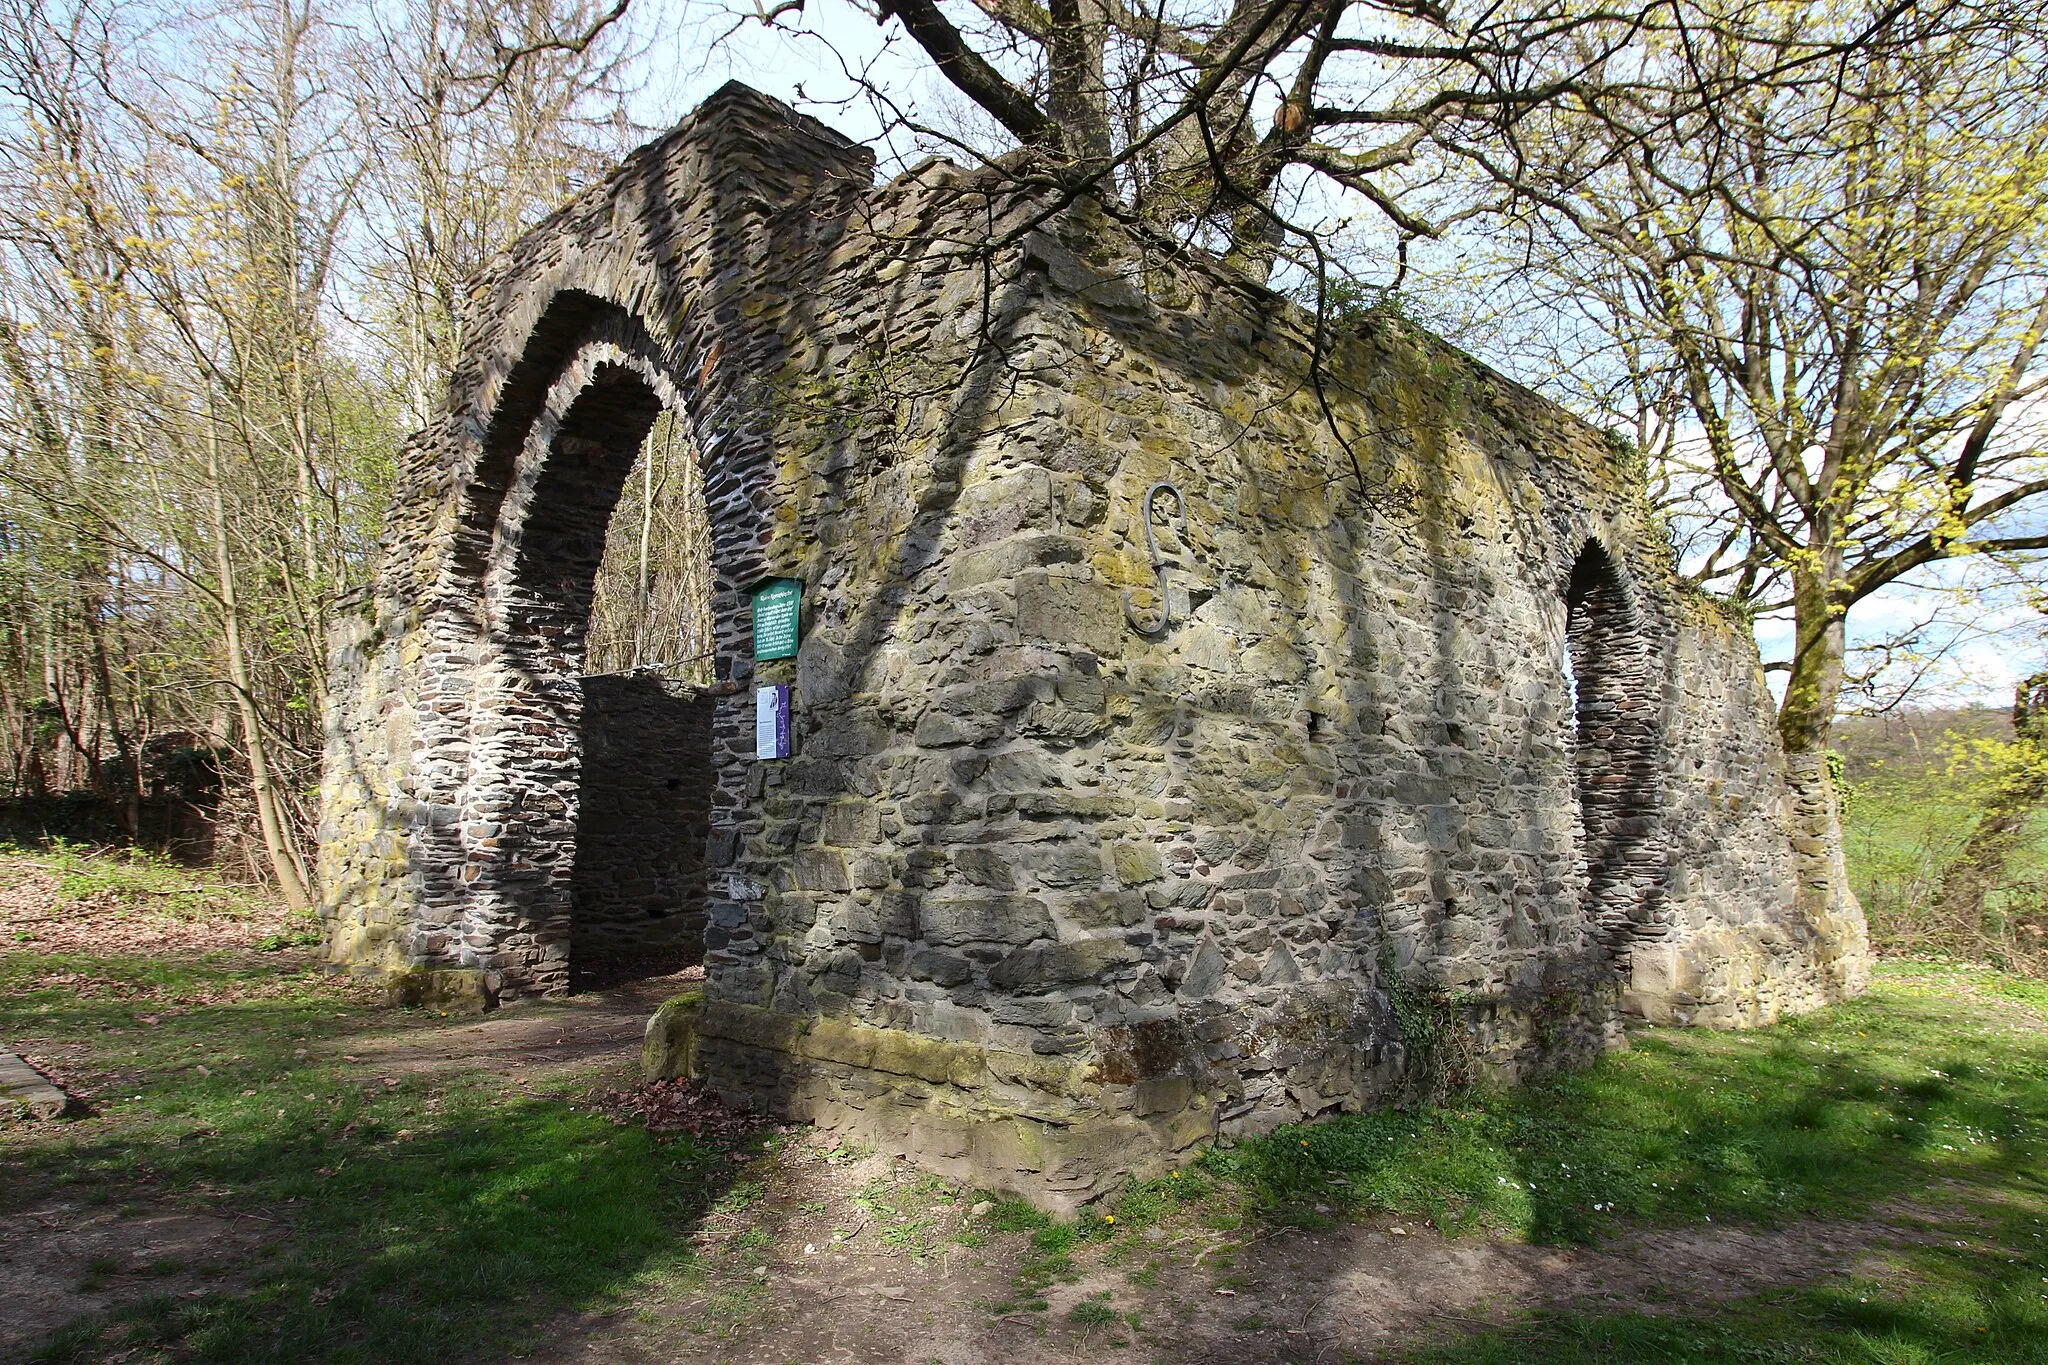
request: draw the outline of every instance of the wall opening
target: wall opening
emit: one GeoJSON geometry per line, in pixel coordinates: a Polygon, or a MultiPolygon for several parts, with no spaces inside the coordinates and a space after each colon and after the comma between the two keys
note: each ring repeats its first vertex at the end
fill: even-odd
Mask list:
{"type": "Polygon", "coordinates": [[[705,852],[710,833],[714,709],[710,537],[696,448],[679,414],[665,410],[655,421],[622,485],[595,580],[586,641],[581,741],[582,773],[575,862],[572,871],[571,987],[595,987],[701,963],[706,905],[705,852]]]}
{"type": "Polygon", "coordinates": [[[557,380],[558,401],[538,421],[505,496],[485,585],[487,683],[478,699],[465,833],[471,845],[469,934],[488,945],[498,967],[515,964],[543,992],[601,985],[675,970],[703,957],[705,866],[713,780],[707,527],[694,446],[639,367],[605,347],[557,380]]]}
{"type": "Polygon", "coordinates": [[[1566,679],[1574,710],[1573,747],[1588,910],[1611,949],[1620,954],[1634,942],[1663,934],[1661,895],[1665,853],[1660,807],[1660,750],[1654,678],[1643,623],[1619,567],[1604,546],[1589,541],[1573,565],[1566,589],[1566,679]]]}

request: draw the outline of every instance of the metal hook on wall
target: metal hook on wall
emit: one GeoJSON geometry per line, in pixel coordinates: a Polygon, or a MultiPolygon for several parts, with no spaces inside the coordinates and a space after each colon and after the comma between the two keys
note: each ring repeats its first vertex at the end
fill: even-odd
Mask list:
{"type": "Polygon", "coordinates": [[[1134,611],[1130,591],[1126,589],[1122,595],[1124,613],[1131,626],[1142,634],[1156,635],[1164,631],[1170,620],[1171,605],[1167,590],[1166,567],[1158,548],[1154,526],[1155,498],[1162,493],[1172,494],[1176,501],[1179,532],[1184,541],[1187,535],[1187,515],[1185,497],[1176,485],[1165,481],[1153,483],[1146,491],[1143,502],[1145,538],[1160,600],[1156,620],[1148,624],[1134,611]]]}

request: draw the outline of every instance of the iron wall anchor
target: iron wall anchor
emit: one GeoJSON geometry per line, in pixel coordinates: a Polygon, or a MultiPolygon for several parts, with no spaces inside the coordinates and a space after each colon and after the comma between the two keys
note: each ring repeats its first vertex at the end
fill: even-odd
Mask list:
{"type": "Polygon", "coordinates": [[[1155,498],[1161,493],[1169,493],[1176,499],[1178,528],[1183,541],[1187,536],[1187,514],[1184,494],[1175,484],[1161,481],[1149,486],[1144,497],[1144,532],[1159,599],[1157,620],[1149,624],[1141,619],[1133,605],[1131,591],[1125,590],[1122,595],[1123,610],[1129,624],[1143,635],[1158,635],[1165,630],[1171,619],[1171,604],[1167,589],[1166,566],[1158,548],[1154,527],[1155,498]]]}

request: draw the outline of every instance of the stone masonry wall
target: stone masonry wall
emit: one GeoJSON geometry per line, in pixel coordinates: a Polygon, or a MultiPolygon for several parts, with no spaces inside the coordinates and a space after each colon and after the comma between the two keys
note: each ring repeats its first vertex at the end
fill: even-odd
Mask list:
{"type": "Polygon", "coordinates": [[[694,688],[642,674],[586,679],[574,863],[571,875],[572,960],[582,965],[632,958],[678,965],[701,960],[706,910],[705,852],[711,833],[712,726],[717,699],[694,688]]]}
{"type": "Polygon", "coordinates": [[[1631,1013],[1657,1022],[1732,1027],[1757,1026],[1863,992],[1869,983],[1868,934],[1840,862],[1840,848],[1823,833],[1834,826],[1833,786],[1822,770],[1804,801],[1778,747],[1771,719],[1774,708],[1750,636],[1706,603],[1693,601],[1683,613],[1666,683],[1666,820],[1671,846],[1664,896],[1685,932],[1661,943],[1634,946],[1625,1001],[1631,1013]],[[1807,842],[1817,854],[1824,880],[1802,896],[1794,841],[1807,842]]]}
{"type": "Polygon", "coordinates": [[[569,895],[587,789],[579,615],[631,440],[662,403],[687,412],[707,466],[721,676],[743,686],[713,705],[703,997],[663,1011],[652,1051],[730,1096],[871,1137],[947,1173],[1067,1207],[1220,1135],[1394,1101],[1478,1072],[1513,1077],[1586,1058],[1616,1040],[1622,1003],[1653,1018],[1748,1024],[1858,989],[1862,919],[1841,883],[1827,815],[1778,755],[1752,644],[1708,605],[1680,592],[1635,474],[1605,438],[1395,317],[1359,319],[1314,366],[1309,321],[1286,301],[1077,206],[1055,213],[1002,176],[934,163],[875,188],[859,151],[757,95],[733,88],[520,244],[485,294],[478,363],[458,376],[447,420],[419,437],[372,610],[338,632],[321,863],[336,964],[467,973],[499,995],[559,989],[584,898],[569,895]],[[802,580],[805,637],[798,659],[754,666],[745,629],[745,589],[768,573],[802,580]],[[795,757],[751,758],[751,684],[793,685],[795,757]]]}

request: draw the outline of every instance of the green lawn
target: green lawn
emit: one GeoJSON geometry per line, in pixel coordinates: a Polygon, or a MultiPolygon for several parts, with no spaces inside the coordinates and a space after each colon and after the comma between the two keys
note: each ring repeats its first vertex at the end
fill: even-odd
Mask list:
{"type": "Polygon", "coordinates": [[[1451,1108],[1350,1117],[1287,1131],[1207,1158],[1203,1165],[1237,1186],[1252,1211],[1292,1221],[1314,1205],[1432,1218],[1446,1229],[1501,1225],[1537,1242],[1591,1242],[1631,1228],[1778,1223],[1788,1219],[1877,1219],[1913,1234],[1882,1283],[1841,1284],[1741,1301],[1708,1319],[1554,1314],[1415,1355],[1428,1362],[1653,1361],[2048,1362],[2048,985],[1993,973],[1907,964],[1884,968],[1872,993],[1856,1002],[1751,1034],[1647,1029],[1594,1069],[1516,1091],[1476,1095],[1451,1108]]]}

